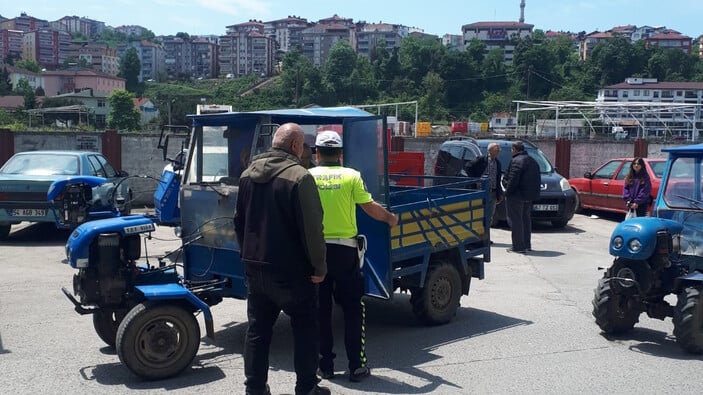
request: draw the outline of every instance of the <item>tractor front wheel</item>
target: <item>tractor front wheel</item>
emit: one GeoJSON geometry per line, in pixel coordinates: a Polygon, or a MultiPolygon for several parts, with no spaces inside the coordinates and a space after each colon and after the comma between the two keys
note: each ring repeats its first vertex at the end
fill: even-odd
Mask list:
{"type": "Polygon", "coordinates": [[[100,309],[93,314],[93,322],[94,328],[99,337],[109,346],[113,349],[116,345],[116,339],[119,326],[124,317],[127,312],[126,310],[122,310],[100,309]]]}
{"type": "Polygon", "coordinates": [[[602,278],[598,283],[592,303],[594,308],[592,313],[595,318],[596,323],[605,334],[620,334],[631,330],[638,321],[641,311],[637,306],[633,305],[633,301],[632,297],[615,292],[611,286],[612,282],[602,278]]]}
{"type": "Polygon", "coordinates": [[[440,260],[436,265],[431,266],[427,275],[424,287],[412,289],[411,302],[414,314],[423,322],[430,325],[435,325],[444,324],[450,321],[454,316],[460,304],[460,299],[462,290],[461,285],[461,278],[457,269],[454,265],[440,260]]]}
{"type": "Polygon", "coordinates": [[[117,334],[117,351],[119,358],[132,372],[141,377],[150,380],[163,379],[176,375],[191,365],[193,359],[198,351],[200,340],[200,328],[196,319],[192,313],[177,305],[164,303],[145,302],[136,306],[129,312],[120,325],[117,334]]]}
{"type": "Polygon", "coordinates": [[[686,351],[690,353],[697,354],[703,353],[703,286],[691,286],[683,289],[678,295],[678,300],[673,319],[674,329],[674,333],[677,343],[686,351]]]}

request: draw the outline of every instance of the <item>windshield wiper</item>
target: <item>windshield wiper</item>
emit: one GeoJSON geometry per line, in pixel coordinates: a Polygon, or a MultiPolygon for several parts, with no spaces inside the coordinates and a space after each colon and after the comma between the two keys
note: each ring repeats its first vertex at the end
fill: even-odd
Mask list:
{"type": "Polygon", "coordinates": [[[681,195],[675,195],[675,197],[685,200],[693,204],[694,204],[697,209],[703,209],[703,201],[702,201],[685,196],[681,195]]]}

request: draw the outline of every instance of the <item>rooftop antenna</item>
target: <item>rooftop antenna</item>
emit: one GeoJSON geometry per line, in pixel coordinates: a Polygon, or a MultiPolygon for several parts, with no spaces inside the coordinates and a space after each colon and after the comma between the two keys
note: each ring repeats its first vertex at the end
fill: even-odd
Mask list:
{"type": "Polygon", "coordinates": [[[520,23],[524,23],[524,14],[525,4],[525,0],[521,0],[520,5],[520,16],[519,21],[520,23]]]}

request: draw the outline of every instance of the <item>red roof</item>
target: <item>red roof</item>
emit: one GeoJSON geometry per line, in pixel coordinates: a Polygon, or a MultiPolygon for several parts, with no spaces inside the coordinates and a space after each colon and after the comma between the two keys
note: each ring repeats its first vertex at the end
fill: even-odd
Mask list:
{"type": "Polygon", "coordinates": [[[691,40],[691,37],[686,36],[674,31],[669,31],[665,33],[660,33],[653,35],[648,38],[648,40],[668,40],[675,39],[682,40],[686,39],[691,40]]]}

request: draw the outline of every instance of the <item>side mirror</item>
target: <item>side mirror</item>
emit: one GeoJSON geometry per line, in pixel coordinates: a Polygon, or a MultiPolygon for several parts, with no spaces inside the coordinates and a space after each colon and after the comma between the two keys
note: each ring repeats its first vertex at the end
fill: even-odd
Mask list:
{"type": "Polygon", "coordinates": [[[127,177],[129,176],[128,172],[124,171],[125,170],[121,170],[117,172],[117,175],[120,177],[127,177]]]}
{"type": "Polygon", "coordinates": [[[591,172],[585,172],[584,174],[584,178],[591,179],[593,178],[593,174],[592,176],[591,172]]]}

